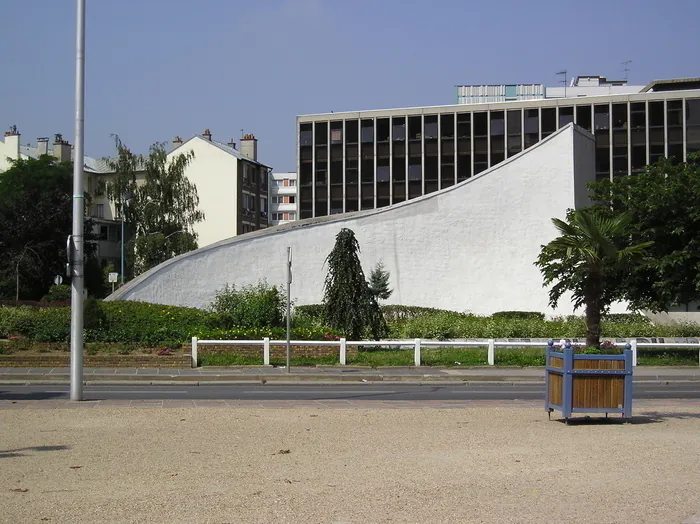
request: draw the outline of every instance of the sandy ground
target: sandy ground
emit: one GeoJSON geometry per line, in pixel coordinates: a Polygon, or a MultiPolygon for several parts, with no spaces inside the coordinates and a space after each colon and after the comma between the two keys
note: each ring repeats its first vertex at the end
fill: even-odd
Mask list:
{"type": "Polygon", "coordinates": [[[533,408],[396,409],[226,408],[129,408],[0,410],[0,521],[11,523],[249,523],[422,523],[513,522],[670,523],[693,522],[700,509],[700,407],[672,408],[636,418],[633,424],[585,423],[568,426],[533,408]]]}

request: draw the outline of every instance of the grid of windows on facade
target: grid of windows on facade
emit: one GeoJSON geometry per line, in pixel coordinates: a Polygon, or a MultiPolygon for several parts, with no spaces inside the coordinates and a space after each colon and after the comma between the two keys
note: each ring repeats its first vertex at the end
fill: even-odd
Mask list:
{"type": "Polygon", "coordinates": [[[296,197],[292,195],[288,196],[273,196],[271,197],[273,205],[274,204],[295,204],[296,202],[296,197]]]}
{"type": "Polygon", "coordinates": [[[292,221],[296,220],[296,212],[279,212],[277,213],[272,213],[272,220],[275,221],[292,221]]]}
{"type": "Polygon", "coordinates": [[[700,98],[611,102],[599,104],[578,104],[544,107],[399,116],[305,122],[299,123],[299,210],[301,219],[387,206],[452,186],[484,171],[532,146],[572,122],[595,135],[595,167],[597,180],[639,172],[664,155],[682,162],[688,154],[700,152],[700,98]]]}
{"type": "Polygon", "coordinates": [[[272,186],[277,188],[284,187],[295,187],[296,185],[296,180],[292,179],[284,179],[280,180],[273,180],[272,182],[272,186]]]}

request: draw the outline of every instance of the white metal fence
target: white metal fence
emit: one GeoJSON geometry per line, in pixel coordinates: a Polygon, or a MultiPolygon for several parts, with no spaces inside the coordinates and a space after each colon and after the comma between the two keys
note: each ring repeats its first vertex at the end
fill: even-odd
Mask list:
{"type": "MultiPolygon", "coordinates": [[[[339,347],[339,365],[347,365],[347,346],[363,346],[414,350],[414,366],[421,366],[421,348],[444,348],[448,347],[463,348],[487,348],[487,361],[490,366],[495,365],[495,348],[515,348],[532,347],[545,348],[548,342],[536,341],[523,342],[517,341],[501,341],[493,339],[485,339],[462,341],[453,340],[449,341],[426,340],[418,338],[411,340],[349,341],[343,338],[337,341],[329,340],[316,341],[306,340],[291,340],[290,346],[312,346],[339,347]]],[[[192,367],[198,367],[198,350],[200,345],[246,346],[262,346],[264,365],[270,365],[270,345],[279,346],[287,344],[287,340],[271,340],[267,338],[260,340],[200,340],[196,337],[192,337],[192,348],[191,357],[192,367]]],[[[639,342],[636,338],[632,338],[627,341],[611,343],[617,347],[625,347],[629,343],[633,356],[633,365],[637,366],[637,348],[667,348],[671,349],[694,348],[698,349],[698,362],[700,366],[700,342],[686,342],[682,343],[670,342],[639,342]]],[[[571,342],[571,346],[585,346],[585,342],[571,342]]],[[[554,338],[554,345],[559,347],[559,339],[554,338]]]]}

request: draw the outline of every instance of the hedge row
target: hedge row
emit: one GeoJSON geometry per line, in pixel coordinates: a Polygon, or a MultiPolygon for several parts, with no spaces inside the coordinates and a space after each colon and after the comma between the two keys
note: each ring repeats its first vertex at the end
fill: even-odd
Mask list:
{"type": "MultiPolygon", "coordinates": [[[[98,313],[86,309],[84,337],[86,342],[121,342],[151,345],[185,343],[195,336],[202,339],[258,339],[266,337],[277,339],[285,338],[285,330],[281,328],[241,328],[224,329],[219,315],[196,309],[136,302],[98,302],[98,313]]],[[[59,308],[36,309],[28,307],[0,307],[0,339],[20,335],[39,342],[68,342],[70,333],[70,308],[59,308]]],[[[305,340],[331,338],[338,338],[337,333],[327,329],[306,329],[293,330],[292,338],[305,340]]]]}
{"type": "MultiPolygon", "coordinates": [[[[397,338],[426,338],[442,340],[456,338],[547,338],[551,337],[584,338],[586,331],[585,321],[583,317],[572,316],[550,320],[527,318],[482,317],[453,313],[440,313],[435,315],[414,318],[391,326],[391,336],[397,338]]],[[[689,337],[700,336],[700,326],[692,323],[683,323],[654,326],[645,317],[631,316],[613,317],[614,321],[605,321],[601,323],[602,337],[614,338],[641,337],[689,337]]]]}
{"type": "MultiPolygon", "coordinates": [[[[104,302],[86,301],[85,342],[118,342],[150,345],[187,343],[193,335],[203,339],[260,339],[264,337],[275,339],[285,339],[285,328],[237,327],[229,328],[219,315],[198,309],[133,302],[104,302]]],[[[385,306],[383,310],[391,330],[391,337],[403,339],[418,338],[440,339],[459,338],[543,338],[556,337],[581,338],[585,336],[585,323],[583,318],[574,316],[546,321],[538,315],[508,313],[486,317],[434,309],[399,306],[385,306]]],[[[30,307],[0,307],[0,339],[18,335],[40,342],[68,342],[70,330],[70,309],[66,307],[38,309],[30,307]]],[[[700,325],[683,323],[656,327],[641,315],[614,315],[602,321],[602,337],[700,337],[700,325]]],[[[341,334],[323,326],[321,321],[308,322],[308,318],[318,318],[321,305],[296,307],[292,337],[301,340],[337,339],[341,334]]]]}

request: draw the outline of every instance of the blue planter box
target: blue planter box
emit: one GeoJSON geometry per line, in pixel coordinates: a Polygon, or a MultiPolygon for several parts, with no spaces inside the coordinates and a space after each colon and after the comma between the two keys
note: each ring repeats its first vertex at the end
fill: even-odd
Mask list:
{"type": "Polygon", "coordinates": [[[560,411],[567,422],[573,413],[614,413],[621,413],[623,418],[627,419],[632,417],[632,381],[633,377],[632,352],[627,348],[623,354],[575,354],[572,348],[568,347],[561,351],[555,351],[550,344],[546,350],[546,395],[545,408],[550,415],[553,410],[560,411]]]}

